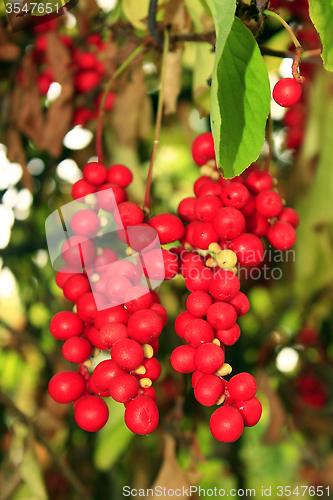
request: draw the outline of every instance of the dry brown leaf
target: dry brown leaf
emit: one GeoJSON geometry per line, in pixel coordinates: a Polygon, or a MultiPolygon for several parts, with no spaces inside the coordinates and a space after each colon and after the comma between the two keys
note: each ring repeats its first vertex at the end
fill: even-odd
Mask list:
{"type": "Polygon", "coordinates": [[[258,388],[263,391],[266,395],[269,401],[270,409],[270,421],[265,435],[263,438],[263,442],[266,444],[273,444],[281,442],[287,437],[282,433],[282,428],[287,422],[286,414],[284,408],[278,395],[272,387],[270,382],[270,378],[268,374],[265,370],[261,370],[257,377],[258,388]]]}
{"type": "Polygon", "coordinates": [[[71,59],[69,50],[61,41],[56,31],[47,33],[48,40],[47,47],[47,58],[56,80],[61,86],[61,95],[49,106],[46,117],[46,122],[44,130],[44,149],[49,152],[52,156],[56,157],[60,155],[63,148],[63,138],[70,128],[72,123],[73,108],[72,104],[74,92],[73,72],[71,66],[71,59]]]}
{"type": "MultiPolygon", "coordinates": [[[[152,488],[155,494],[155,490],[158,486],[160,490],[165,488],[165,493],[164,497],[168,498],[167,490],[180,490],[180,495],[176,498],[190,498],[189,494],[190,492],[190,486],[195,486],[195,481],[197,482],[200,478],[198,474],[191,470],[188,476],[179,466],[176,459],[176,444],[174,439],[168,434],[164,434],[165,444],[163,462],[160,470],[152,488]],[[188,494],[186,496],[186,489],[188,494]]],[[[158,495],[154,494],[151,499],[155,500],[158,498],[158,495]]]]}
{"type": "Polygon", "coordinates": [[[139,131],[141,120],[141,114],[145,108],[146,94],[146,85],[144,73],[140,62],[124,73],[118,82],[118,86],[117,97],[113,111],[112,121],[117,140],[120,146],[125,146],[135,149],[139,135],[139,131]]]}
{"type": "Polygon", "coordinates": [[[169,0],[169,2],[165,4],[165,12],[163,17],[163,21],[166,26],[170,26],[170,30],[177,33],[184,33],[190,31],[192,21],[190,16],[183,1],[184,0],[169,0]]]}
{"type": "Polygon", "coordinates": [[[118,45],[113,41],[108,39],[105,43],[104,49],[101,53],[97,52],[97,55],[101,61],[104,65],[105,71],[105,76],[107,80],[111,78],[114,73],[116,69],[116,62],[118,51],[118,45]]]}
{"type": "Polygon", "coordinates": [[[30,173],[27,168],[26,157],[19,132],[13,127],[9,127],[7,134],[7,142],[6,140],[7,148],[7,156],[9,160],[14,163],[19,163],[23,170],[22,179],[22,183],[30,192],[34,193],[34,188],[32,178],[30,173]]]}
{"type": "Polygon", "coordinates": [[[6,61],[12,61],[18,58],[20,53],[20,47],[13,43],[7,42],[5,43],[0,45],[0,59],[6,61]]]}
{"type": "Polygon", "coordinates": [[[173,52],[169,52],[167,55],[165,73],[163,86],[164,100],[164,111],[166,115],[174,113],[177,111],[177,103],[179,95],[181,90],[182,82],[182,56],[184,48],[184,44],[177,44],[177,48],[173,52]]]}

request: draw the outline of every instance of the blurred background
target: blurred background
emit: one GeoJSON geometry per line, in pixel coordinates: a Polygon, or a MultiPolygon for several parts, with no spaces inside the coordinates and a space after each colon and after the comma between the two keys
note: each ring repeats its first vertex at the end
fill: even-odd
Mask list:
{"type": "MultiPolygon", "coordinates": [[[[102,88],[119,66],[144,39],[148,49],[132,63],[114,83],[106,105],[103,146],[107,165],[120,162],[130,167],[135,177],[129,191],[130,200],[142,204],[153,138],[160,78],[161,47],[153,42],[147,29],[148,1],[116,0],[81,0],[75,8],[57,20],[12,34],[2,2],[0,6],[0,120],[0,500],[63,500],[80,498],[117,499],[123,497],[123,487],[147,488],[155,484],[199,485],[203,488],[257,489],[272,487],[272,498],[278,498],[277,486],[291,486],[291,498],[316,496],[314,489],[302,490],[301,486],[333,488],[333,231],[333,76],[323,69],[320,57],[309,53],[300,66],[305,79],[301,101],[287,111],[272,102],[273,152],[270,171],[278,180],[280,193],[301,217],[295,249],[281,262],[266,262],[280,271],[266,279],[254,277],[241,284],[251,303],[251,311],[239,320],[243,335],[236,345],[227,349],[227,359],[235,372],[248,371],[256,377],[264,416],[256,427],[245,430],[240,440],[231,444],[218,443],[210,434],[208,423],[212,410],[199,405],[194,398],[189,377],[175,373],[169,364],[170,352],[180,343],[173,326],[177,315],[184,309],[187,292],[182,277],[163,283],[158,292],[170,318],[160,340],[159,359],[164,370],[156,386],[161,425],[153,434],[142,438],[131,433],[123,422],[123,405],[108,401],[111,417],[103,430],[93,435],[82,430],[74,422],[72,405],[59,405],[48,396],[47,385],[53,374],[73,367],[61,356],[61,343],[49,335],[49,321],[55,313],[72,307],[55,283],[55,273],[48,258],[44,224],[49,214],[71,200],[71,188],[87,161],[95,157],[96,114],[102,88]]],[[[152,213],[175,212],[181,199],[193,195],[193,182],[201,175],[191,156],[191,143],[198,134],[209,130],[209,80],[214,59],[213,21],[205,3],[198,0],[169,0],[156,16],[181,36],[172,38],[166,78],[166,106],[152,184],[152,213]],[[202,35],[201,41],[193,41],[193,33],[202,35]]],[[[291,76],[292,51],[289,35],[276,20],[268,20],[263,27],[253,5],[239,2],[237,13],[257,36],[273,86],[280,77],[291,76]]],[[[320,42],[308,16],[307,1],[276,0],[270,4],[290,23],[306,51],[320,49],[320,42]]],[[[258,162],[264,163],[269,148],[266,142],[258,162]]],[[[332,496],[326,488],[323,496],[332,496]]]]}

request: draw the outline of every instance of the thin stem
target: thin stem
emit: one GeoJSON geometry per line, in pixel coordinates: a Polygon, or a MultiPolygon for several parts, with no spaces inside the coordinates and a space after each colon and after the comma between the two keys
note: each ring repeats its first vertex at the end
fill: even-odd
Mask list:
{"type": "Polygon", "coordinates": [[[304,51],[302,57],[303,59],[308,58],[319,56],[321,55],[323,49],[319,48],[317,49],[316,49],[304,51]]]}
{"type": "Polygon", "coordinates": [[[96,150],[99,162],[103,163],[102,137],[103,122],[105,102],[106,102],[107,96],[114,82],[120,75],[138,55],[142,52],[144,48],[144,44],[140,44],[119,67],[115,72],[108,82],[106,83],[101,101],[99,109],[97,128],[96,137],[96,150]]]}
{"type": "Polygon", "coordinates": [[[153,168],[154,163],[158,147],[161,128],[162,114],[163,110],[164,94],[164,78],[166,65],[166,61],[169,48],[169,34],[168,30],[165,30],[164,35],[164,44],[162,61],[161,72],[161,81],[158,102],[157,114],[156,119],[155,130],[155,134],[152,152],[150,162],[146,185],[145,196],[144,200],[143,209],[146,219],[150,214],[150,191],[153,168]]]}
{"type": "Polygon", "coordinates": [[[42,443],[49,453],[55,463],[64,476],[80,496],[83,500],[91,500],[90,496],[87,493],[84,486],[76,475],[71,469],[57,454],[50,445],[43,433],[31,418],[24,414],[6,394],[0,389],[0,403],[4,404],[8,412],[12,414],[14,418],[15,418],[32,430],[36,438],[42,443]]]}
{"type": "Polygon", "coordinates": [[[268,118],[267,137],[268,148],[269,146],[268,154],[266,158],[264,169],[264,171],[268,172],[269,170],[271,160],[272,156],[272,144],[273,126],[273,122],[272,118],[271,113],[269,113],[268,118]]]}
{"type": "Polygon", "coordinates": [[[157,9],[157,4],[158,0],[150,0],[149,6],[148,17],[148,27],[152,37],[159,44],[163,42],[163,40],[158,30],[156,19],[157,9]]]}
{"type": "Polygon", "coordinates": [[[263,11],[263,15],[270,16],[278,20],[283,25],[290,35],[294,44],[296,48],[298,47],[302,47],[300,43],[292,30],[286,21],[277,13],[273,11],[267,9],[263,11]]]}

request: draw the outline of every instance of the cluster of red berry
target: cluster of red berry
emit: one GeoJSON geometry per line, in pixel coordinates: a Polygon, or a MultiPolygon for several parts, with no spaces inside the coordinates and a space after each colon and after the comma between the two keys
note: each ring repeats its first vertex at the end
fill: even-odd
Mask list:
{"type": "Polygon", "coordinates": [[[184,199],[180,204],[178,210],[180,217],[188,223],[181,241],[183,247],[173,249],[179,260],[180,272],[184,278],[187,289],[191,292],[186,301],[187,310],[179,315],[175,324],[176,332],[188,344],[177,347],[171,355],[171,363],[174,369],[181,373],[192,373],[192,383],[196,399],[206,407],[225,402],[224,406],[216,410],[211,417],[210,428],[214,437],[220,441],[231,442],[239,438],[245,426],[253,426],[259,421],[261,414],[261,404],[255,396],[257,388],[255,380],[250,374],[244,373],[233,376],[228,383],[223,377],[231,373],[231,366],[225,362],[225,347],[235,344],[240,336],[240,329],[236,321],[238,317],[247,313],[250,305],[246,295],[240,291],[240,281],[238,277],[236,264],[243,266],[255,266],[260,264],[264,256],[264,246],[261,240],[265,235],[274,248],[285,250],[294,244],[296,237],[295,228],[299,221],[297,213],[292,208],[284,208],[281,198],[273,188],[273,178],[265,171],[253,170],[244,178],[239,176],[229,180],[222,178],[216,170],[213,140],[211,133],[201,134],[193,143],[192,155],[204,175],[194,183],[194,197],[184,199]]]}
{"type": "MultiPolygon", "coordinates": [[[[98,56],[105,49],[105,45],[98,32],[87,37],[85,41],[85,48],[75,46],[72,38],[65,34],[60,35],[60,41],[70,50],[73,66],[76,95],[84,95],[94,91],[98,88],[103,78],[105,71],[104,64],[98,56]]],[[[46,95],[52,82],[56,81],[55,77],[46,56],[48,40],[47,34],[43,32],[36,37],[33,54],[35,62],[39,65],[40,71],[37,79],[37,83],[39,91],[42,96],[46,95]]],[[[87,106],[80,106],[75,109],[73,120],[73,125],[84,125],[89,121],[97,118],[99,106],[102,98],[102,92],[96,93],[93,102],[93,109],[87,106]]],[[[109,91],[105,104],[104,109],[108,111],[112,110],[115,100],[115,93],[109,91]]]]}
{"type": "Polygon", "coordinates": [[[62,288],[65,297],[75,303],[76,312],[63,311],[55,315],[50,324],[50,332],[56,339],[65,340],[62,351],[66,360],[79,364],[78,372],[68,371],[56,374],[50,381],[49,390],[52,397],[59,403],[74,402],[74,417],[80,427],[88,431],[96,431],[103,427],[108,419],[108,408],[104,400],[97,396],[108,397],[125,404],[125,422],[129,429],[138,434],[148,434],[156,428],[159,418],[155,391],[151,385],[160,377],[161,365],[155,356],[158,350],[158,339],[167,320],[167,313],[155,292],[148,287],[144,275],[151,280],[171,278],[178,273],[177,258],[169,251],[155,248],[156,233],[160,234],[162,240],[176,241],[169,231],[175,218],[184,233],[183,225],[177,217],[168,214],[153,217],[148,225],[144,223],[144,212],[135,204],[127,201],[126,188],[132,180],[132,174],[128,168],[122,165],[113,165],[107,170],[100,162],[87,163],[83,170],[83,178],[73,185],[72,194],[75,201],[84,201],[93,207],[80,209],[71,217],[70,228],[74,234],[62,246],[61,253],[66,265],[57,272],[56,283],[62,288]],[[129,254],[149,248],[141,263],[139,252],[133,254],[136,264],[127,259],[119,260],[116,252],[110,248],[94,247],[93,241],[100,235],[101,227],[106,225],[105,216],[97,216],[100,209],[104,210],[117,225],[117,239],[126,245],[130,244],[129,254]],[[96,350],[111,351],[111,358],[101,361],[90,376],[89,369],[92,363],[89,358],[96,350]],[[165,217],[170,220],[165,232],[163,224],[165,217]]]}

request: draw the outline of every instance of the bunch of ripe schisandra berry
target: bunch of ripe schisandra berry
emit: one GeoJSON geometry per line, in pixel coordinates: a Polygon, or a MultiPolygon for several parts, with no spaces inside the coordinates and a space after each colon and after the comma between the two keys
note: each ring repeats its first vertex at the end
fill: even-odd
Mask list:
{"type": "Polygon", "coordinates": [[[175,324],[176,332],[187,343],[176,348],[171,355],[171,363],[174,369],[181,373],[193,373],[192,382],[195,397],[202,405],[209,406],[225,403],[211,415],[210,428],[214,438],[224,442],[233,442],[239,438],[245,426],[253,426],[259,421],[261,414],[261,404],[256,397],[257,385],[252,375],[245,373],[236,374],[227,382],[223,377],[231,373],[231,367],[225,360],[225,345],[230,346],[236,343],[240,336],[240,329],[236,321],[238,317],[247,313],[250,306],[247,297],[240,290],[240,281],[237,275],[237,266],[259,266],[264,256],[264,246],[260,238],[267,236],[268,241],[277,249],[284,250],[292,246],[296,238],[295,228],[300,220],[293,209],[283,207],[282,199],[273,188],[273,179],[268,172],[254,170],[245,178],[239,177],[229,180],[223,179],[216,170],[212,135],[205,132],[194,141],[192,155],[204,175],[194,183],[194,196],[183,200],[178,207],[179,216],[188,223],[182,242],[183,248],[174,248],[179,260],[180,272],[184,278],[187,289],[191,292],[186,301],[187,310],[179,315],[175,324]]]}
{"type": "Polygon", "coordinates": [[[71,235],[62,246],[61,254],[66,265],[57,272],[56,281],[66,297],[75,304],[76,312],[66,311],[57,313],[50,322],[50,330],[53,337],[64,341],[62,352],[66,360],[79,364],[78,371],[67,371],[54,375],[49,384],[49,392],[53,399],[60,403],[73,402],[75,421],[85,431],[97,431],[105,425],[109,415],[108,406],[102,398],[111,396],[114,400],[125,405],[125,423],[131,431],[141,435],[151,433],[158,426],[159,415],[156,403],[156,394],[152,384],[160,377],[161,365],[155,356],[158,350],[158,339],[167,320],[167,312],[160,303],[159,296],[148,286],[156,280],[170,279],[178,273],[178,263],[175,255],[159,247],[158,234],[162,243],[175,241],[184,235],[184,226],[178,217],[168,214],[159,215],[144,223],[144,212],[134,203],[128,202],[125,189],[132,180],[132,174],[128,168],[122,165],[113,165],[108,170],[98,162],[87,163],[83,170],[83,178],[74,184],[72,192],[73,198],[82,204],[82,208],[71,216],[69,223],[71,235]],[[111,351],[111,358],[99,362],[91,374],[92,361],[88,358],[98,355],[100,351],[111,351]],[[103,230],[111,225],[109,232],[113,236],[111,248],[104,244],[106,234],[103,230]],[[104,215],[99,215],[102,208],[104,215]]]}

